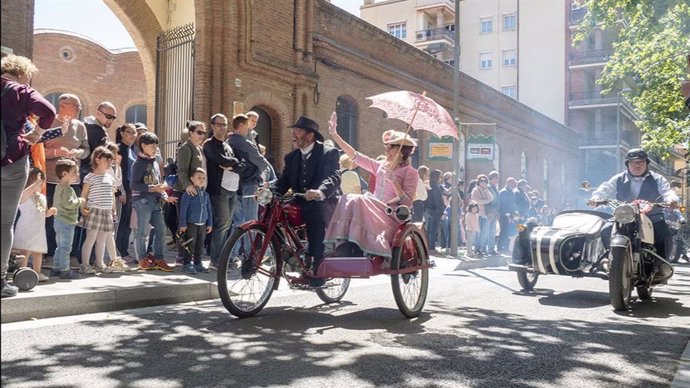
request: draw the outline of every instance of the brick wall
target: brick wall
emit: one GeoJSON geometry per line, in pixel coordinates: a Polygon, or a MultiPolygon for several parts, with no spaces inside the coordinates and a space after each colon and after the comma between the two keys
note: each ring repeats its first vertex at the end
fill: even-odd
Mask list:
{"type": "Polygon", "coordinates": [[[78,36],[61,33],[47,33],[39,32],[34,35],[34,61],[39,69],[39,73],[33,80],[33,86],[45,96],[51,93],[60,92],[74,93],[81,98],[83,108],[82,112],[83,116],[94,115],[97,107],[102,101],[110,101],[116,106],[118,116],[110,130],[111,140],[115,139],[114,129],[125,122],[126,109],[134,105],[146,104],[146,84],[142,64],[138,52],[134,51],[114,53],[91,41],[78,36]]]}
{"type": "Polygon", "coordinates": [[[34,25],[34,0],[3,0],[1,6],[1,20],[2,24],[1,31],[1,46],[12,49],[14,54],[32,58],[33,54],[33,41],[32,37],[34,25]]]}

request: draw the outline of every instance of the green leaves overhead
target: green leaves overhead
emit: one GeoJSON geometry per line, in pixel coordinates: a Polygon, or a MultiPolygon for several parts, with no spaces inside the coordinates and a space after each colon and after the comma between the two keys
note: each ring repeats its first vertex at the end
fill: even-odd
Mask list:
{"type": "Polygon", "coordinates": [[[625,79],[628,85],[634,85],[633,91],[627,95],[640,119],[637,123],[643,134],[643,146],[659,155],[664,155],[672,144],[687,143],[690,136],[690,115],[684,105],[680,89],[681,80],[690,79],[686,56],[690,53],[690,2],[684,0],[584,0],[588,11],[580,25],[580,29],[574,38],[576,44],[584,40],[596,25],[619,32],[617,40],[614,44],[614,53],[605,67],[599,81],[604,91],[614,94],[621,89],[625,79]]]}

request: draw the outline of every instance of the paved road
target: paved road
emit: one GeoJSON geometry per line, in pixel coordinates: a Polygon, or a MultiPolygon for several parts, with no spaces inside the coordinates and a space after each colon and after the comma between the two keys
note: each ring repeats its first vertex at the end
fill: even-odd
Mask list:
{"type": "Polygon", "coordinates": [[[425,313],[417,319],[407,320],[397,311],[387,277],[354,281],[344,303],[326,306],[312,293],[280,290],[257,317],[241,320],[231,317],[218,301],[212,301],[2,325],[2,387],[68,386],[95,387],[287,386],[308,387],[668,387],[676,373],[677,363],[690,337],[690,265],[681,265],[668,287],[655,290],[653,300],[633,305],[632,312],[617,314],[608,305],[607,282],[597,279],[574,279],[554,276],[541,278],[533,294],[520,294],[515,274],[501,267],[454,272],[450,259],[434,271],[425,313]]]}

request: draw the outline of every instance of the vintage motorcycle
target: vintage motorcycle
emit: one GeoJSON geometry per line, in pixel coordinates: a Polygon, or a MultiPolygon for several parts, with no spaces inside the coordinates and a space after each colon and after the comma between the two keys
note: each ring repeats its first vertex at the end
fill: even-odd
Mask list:
{"type": "Polygon", "coordinates": [[[518,280],[524,291],[530,291],[536,285],[539,275],[552,274],[576,277],[598,277],[609,281],[609,300],[616,311],[629,309],[632,289],[636,289],[638,296],[641,300],[650,299],[654,286],[666,284],[674,273],[672,265],[655,250],[653,225],[646,213],[652,210],[654,206],[665,206],[638,200],[628,203],[612,200],[598,202],[599,205],[609,205],[614,207],[613,217],[606,213],[590,210],[576,210],[560,212],[555,218],[552,226],[539,226],[534,220],[519,226],[519,233],[514,242],[512,261],[508,268],[517,272],[518,280]],[[605,248],[601,233],[609,218],[613,224],[609,248],[605,248]]]}
{"type": "Polygon", "coordinates": [[[389,261],[379,256],[364,256],[355,244],[347,243],[340,245],[333,254],[327,254],[320,264],[316,276],[310,273],[311,262],[306,253],[306,227],[299,204],[292,200],[300,194],[281,196],[261,188],[255,196],[262,207],[258,220],[246,222],[238,227],[224,244],[218,266],[218,287],[221,300],[228,311],[239,318],[253,316],[263,309],[283,278],[291,289],[313,290],[324,303],[333,303],[341,300],[349,287],[350,278],[367,278],[375,275],[390,274],[394,298],[401,313],[407,317],[415,317],[421,312],[426,300],[429,278],[428,269],[435,266],[429,258],[426,233],[419,225],[409,222],[410,215],[409,208],[405,207],[390,210],[402,221],[391,244],[392,256],[389,261]],[[312,277],[328,279],[323,287],[311,287],[309,283],[312,277]]]}

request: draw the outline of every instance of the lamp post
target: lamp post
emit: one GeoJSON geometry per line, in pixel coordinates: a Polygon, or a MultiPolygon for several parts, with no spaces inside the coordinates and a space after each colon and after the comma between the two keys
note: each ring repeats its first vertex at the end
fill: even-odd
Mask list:
{"type": "MultiPolygon", "coordinates": [[[[451,190],[451,194],[450,237],[450,255],[456,257],[458,252],[457,233],[457,228],[455,225],[458,219],[458,189],[457,185],[458,179],[459,150],[461,131],[458,136],[458,140],[454,141],[452,162],[453,164],[453,184],[451,190]]],[[[459,131],[459,111],[458,105],[459,99],[459,76],[460,72],[459,68],[460,54],[460,0],[455,0],[455,38],[453,54],[454,56],[453,81],[453,119],[459,131]]]]}

